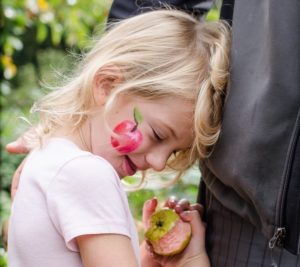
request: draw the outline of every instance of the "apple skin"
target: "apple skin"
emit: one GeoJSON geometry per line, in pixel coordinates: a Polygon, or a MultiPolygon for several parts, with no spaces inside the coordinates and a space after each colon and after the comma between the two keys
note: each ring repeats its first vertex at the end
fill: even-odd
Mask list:
{"type": "Polygon", "coordinates": [[[150,219],[150,226],[145,235],[146,240],[151,244],[154,252],[159,255],[164,256],[172,256],[181,253],[186,247],[188,245],[191,238],[191,227],[188,222],[184,222],[176,212],[172,209],[164,208],[153,213],[150,219]]]}
{"type": "Polygon", "coordinates": [[[113,130],[113,132],[117,135],[111,136],[111,145],[119,152],[123,154],[126,154],[131,152],[137,149],[140,145],[143,139],[142,133],[137,129],[137,125],[134,121],[128,120],[124,120],[116,126],[113,130]]]}

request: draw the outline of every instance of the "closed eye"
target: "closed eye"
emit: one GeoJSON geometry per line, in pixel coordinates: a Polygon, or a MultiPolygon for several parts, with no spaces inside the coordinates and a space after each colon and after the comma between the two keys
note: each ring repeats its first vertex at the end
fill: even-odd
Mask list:
{"type": "Polygon", "coordinates": [[[158,142],[162,142],[163,140],[163,138],[152,128],[153,133],[154,137],[158,142]]]}

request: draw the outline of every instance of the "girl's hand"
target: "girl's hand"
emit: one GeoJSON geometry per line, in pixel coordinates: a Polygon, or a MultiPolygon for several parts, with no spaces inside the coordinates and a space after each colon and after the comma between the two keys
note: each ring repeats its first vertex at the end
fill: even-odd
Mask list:
{"type": "MultiPolygon", "coordinates": [[[[160,267],[163,265],[160,265],[158,261],[153,257],[153,253],[149,250],[149,245],[144,240],[140,247],[141,257],[141,263],[142,267],[160,267]]],[[[150,219],[151,215],[155,212],[158,202],[156,198],[152,198],[145,202],[143,206],[143,220],[144,230],[148,229],[149,227],[150,219]]]]}
{"type": "MultiPolygon", "coordinates": [[[[187,200],[183,199],[178,201],[173,197],[166,200],[165,206],[175,209],[179,214],[183,220],[191,224],[192,232],[192,237],[190,242],[186,249],[181,253],[177,255],[169,257],[165,257],[157,255],[152,251],[151,245],[144,243],[145,249],[148,251],[147,258],[151,258],[160,265],[155,266],[175,267],[192,267],[194,266],[209,267],[210,265],[208,257],[206,253],[205,244],[205,223],[201,219],[200,214],[203,213],[203,207],[199,204],[195,204],[191,205],[187,200]]],[[[149,226],[149,220],[151,215],[155,210],[157,206],[157,199],[153,199],[147,201],[144,206],[143,211],[143,222],[146,230],[149,226]]],[[[154,266],[156,265],[148,265],[150,266],[154,266]]]]}

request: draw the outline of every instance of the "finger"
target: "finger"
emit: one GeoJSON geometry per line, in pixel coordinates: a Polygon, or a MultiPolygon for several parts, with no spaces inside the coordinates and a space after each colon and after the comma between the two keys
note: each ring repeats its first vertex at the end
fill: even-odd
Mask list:
{"type": "MultiPolygon", "coordinates": [[[[201,204],[197,203],[190,205],[189,210],[192,211],[194,210],[198,212],[201,218],[203,218],[204,214],[204,208],[201,204]]],[[[184,210],[183,210],[179,212],[179,215],[181,215],[184,210]]],[[[182,219],[184,220],[183,217],[182,219]]]]}
{"type": "Polygon", "coordinates": [[[26,161],[26,158],[25,158],[18,167],[13,176],[11,186],[11,199],[13,200],[15,196],[16,192],[17,191],[20,179],[21,173],[23,169],[24,165],[26,161]]]}
{"type": "Polygon", "coordinates": [[[29,148],[27,147],[26,142],[23,137],[21,137],[17,139],[17,140],[10,143],[6,145],[6,151],[13,154],[27,154],[29,152],[29,148]]]}
{"type": "Polygon", "coordinates": [[[145,244],[145,248],[154,260],[158,262],[161,262],[164,257],[155,253],[153,247],[150,242],[146,240],[145,244]]]}
{"type": "Polygon", "coordinates": [[[158,262],[157,260],[158,256],[154,253],[152,248],[151,245],[147,244],[147,241],[141,244],[141,258],[146,259],[145,263],[146,261],[147,265],[149,261],[150,262],[152,263],[149,263],[149,267],[151,265],[153,267],[162,267],[158,262]]]}
{"type": "Polygon", "coordinates": [[[145,230],[149,228],[150,220],[151,215],[155,212],[158,202],[156,198],[153,198],[146,201],[143,206],[143,217],[142,219],[145,230]]]}
{"type": "Polygon", "coordinates": [[[199,214],[197,210],[193,210],[189,211],[185,211],[180,214],[184,221],[189,222],[190,222],[192,230],[192,235],[197,236],[204,235],[205,229],[206,228],[205,224],[201,219],[199,214]]]}
{"type": "Polygon", "coordinates": [[[151,244],[148,240],[145,240],[145,245],[144,245],[146,250],[150,253],[153,254],[154,252],[153,253],[153,248],[151,244]]]}
{"type": "Polygon", "coordinates": [[[177,200],[176,196],[170,196],[167,200],[164,205],[166,207],[170,207],[168,208],[174,209],[177,204],[178,200],[177,200]]]}
{"type": "Polygon", "coordinates": [[[197,203],[195,204],[190,205],[190,210],[197,210],[199,213],[202,219],[204,215],[204,208],[201,204],[197,203]]]}
{"type": "Polygon", "coordinates": [[[190,202],[186,199],[181,199],[181,201],[180,199],[175,207],[175,210],[177,213],[181,213],[182,212],[190,209],[190,202]]]}

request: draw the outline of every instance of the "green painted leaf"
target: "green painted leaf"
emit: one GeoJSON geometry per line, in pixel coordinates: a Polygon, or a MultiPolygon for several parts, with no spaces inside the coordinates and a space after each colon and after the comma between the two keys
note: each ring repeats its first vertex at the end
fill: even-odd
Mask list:
{"type": "Polygon", "coordinates": [[[134,119],[137,124],[139,124],[143,122],[143,117],[139,110],[135,107],[134,108],[134,119]]]}
{"type": "Polygon", "coordinates": [[[56,47],[60,42],[62,37],[63,29],[61,24],[57,22],[52,22],[50,26],[51,28],[51,38],[52,42],[56,47]]]}

